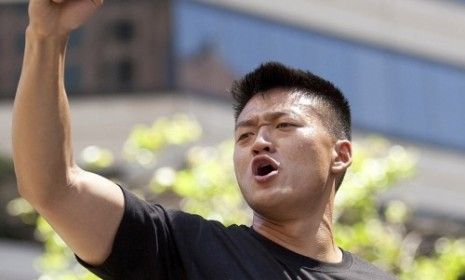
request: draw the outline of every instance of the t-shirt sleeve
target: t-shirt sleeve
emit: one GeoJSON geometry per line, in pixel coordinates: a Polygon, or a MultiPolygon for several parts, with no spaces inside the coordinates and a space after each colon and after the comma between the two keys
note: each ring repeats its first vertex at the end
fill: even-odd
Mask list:
{"type": "Polygon", "coordinates": [[[154,204],[150,204],[138,198],[128,191],[122,188],[124,196],[125,206],[123,217],[116,234],[111,253],[104,263],[98,266],[93,266],[86,263],[77,257],[77,260],[85,267],[103,279],[182,279],[182,266],[178,254],[173,236],[173,231],[168,214],[162,206],[154,204]]]}

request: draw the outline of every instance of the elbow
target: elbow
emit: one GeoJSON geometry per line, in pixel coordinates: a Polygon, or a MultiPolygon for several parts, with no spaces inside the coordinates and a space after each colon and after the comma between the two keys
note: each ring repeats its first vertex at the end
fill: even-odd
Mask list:
{"type": "Polygon", "coordinates": [[[27,201],[37,210],[41,209],[45,207],[51,203],[52,197],[51,193],[47,189],[42,187],[38,184],[32,185],[22,183],[18,179],[17,187],[19,195],[27,201]]]}
{"type": "Polygon", "coordinates": [[[21,169],[16,166],[15,167],[16,180],[17,190],[19,195],[30,203],[33,200],[34,196],[34,192],[37,188],[36,186],[32,186],[28,181],[29,181],[27,175],[23,175],[22,173],[23,173],[21,169]]]}
{"type": "Polygon", "coordinates": [[[52,202],[59,200],[61,196],[73,186],[73,176],[74,172],[68,171],[61,176],[58,174],[51,174],[51,176],[21,176],[17,175],[17,189],[20,196],[26,200],[37,210],[48,207],[54,203],[52,202]]]}

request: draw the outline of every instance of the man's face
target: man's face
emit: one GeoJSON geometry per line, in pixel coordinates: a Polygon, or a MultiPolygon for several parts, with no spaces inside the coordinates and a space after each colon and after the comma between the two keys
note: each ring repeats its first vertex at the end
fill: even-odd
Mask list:
{"type": "Polygon", "coordinates": [[[280,219],[289,219],[308,214],[326,202],[327,195],[328,181],[331,176],[331,165],[334,155],[333,148],[335,142],[328,132],[315,112],[316,104],[312,98],[298,93],[291,93],[285,89],[274,89],[264,95],[257,94],[249,101],[237,119],[235,134],[234,165],[236,177],[243,195],[248,203],[256,213],[265,217],[280,219]]]}

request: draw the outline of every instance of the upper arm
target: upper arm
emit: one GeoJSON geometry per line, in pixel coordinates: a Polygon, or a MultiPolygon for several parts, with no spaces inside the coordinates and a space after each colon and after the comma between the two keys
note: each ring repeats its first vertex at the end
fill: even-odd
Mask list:
{"type": "Polygon", "coordinates": [[[72,179],[72,184],[63,191],[48,200],[46,204],[38,208],[39,213],[46,219],[65,242],[80,258],[90,264],[97,265],[103,263],[110,253],[112,248],[113,241],[122,218],[124,210],[124,196],[122,191],[119,186],[107,179],[94,173],[88,172],[76,167],[73,172],[72,179]]]}

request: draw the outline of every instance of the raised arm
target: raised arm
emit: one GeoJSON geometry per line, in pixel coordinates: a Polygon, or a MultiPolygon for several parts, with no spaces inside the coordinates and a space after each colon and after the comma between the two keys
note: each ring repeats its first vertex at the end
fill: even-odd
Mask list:
{"type": "Polygon", "coordinates": [[[123,213],[124,201],[122,192],[114,183],[104,178],[80,169],[73,160],[69,108],[64,85],[64,62],[67,38],[70,32],[85,22],[102,5],[102,0],[29,0],[30,23],[26,31],[26,42],[22,72],[16,95],[13,114],[13,156],[19,191],[49,222],[56,231],[80,258],[92,264],[100,264],[109,255],[115,234],[123,213]]]}

